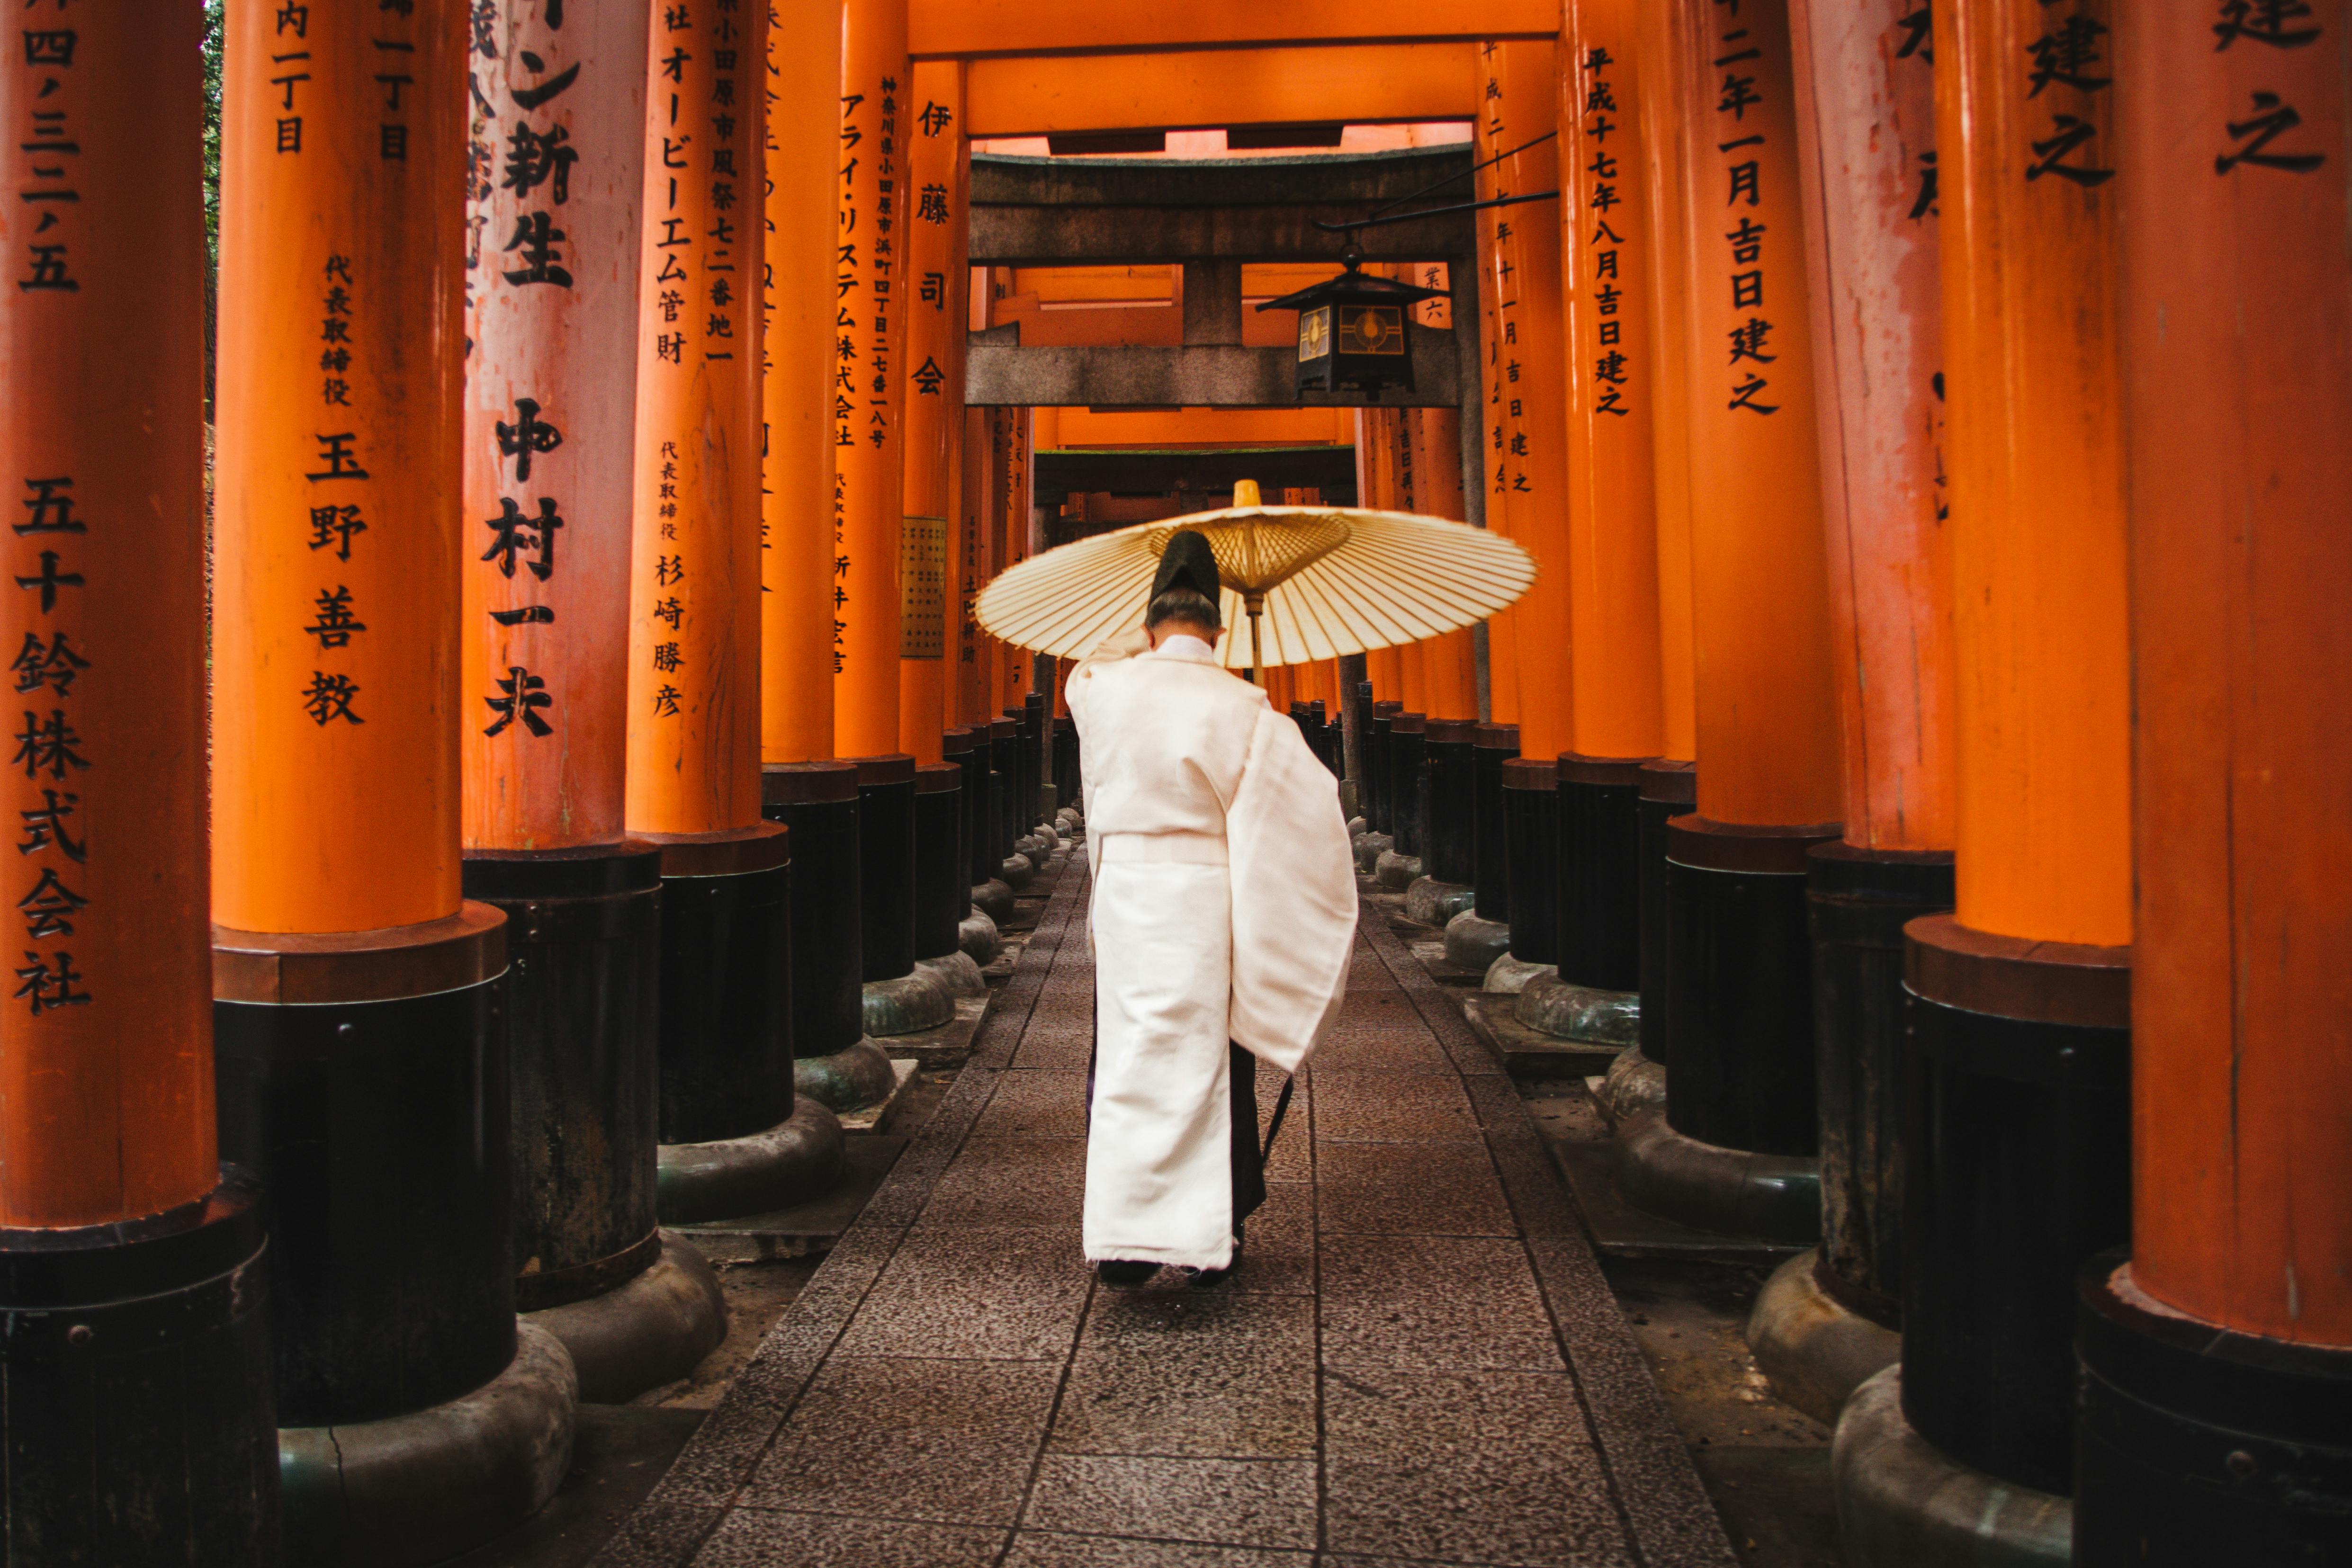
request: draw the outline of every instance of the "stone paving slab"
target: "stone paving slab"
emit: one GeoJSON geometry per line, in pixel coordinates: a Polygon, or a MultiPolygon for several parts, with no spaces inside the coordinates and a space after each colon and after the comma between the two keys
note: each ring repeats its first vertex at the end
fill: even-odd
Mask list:
{"type": "MultiPolygon", "coordinates": [[[[1732,1568],[1727,1543],[1523,1103],[1446,993],[1369,907],[1342,1019],[1295,1095],[1241,1265],[1218,1291],[1105,1291],[1078,1253],[1086,1062],[1093,983],[1082,864],[1055,883],[965,1065],[935,1113],[661,1483],[595,1561],[598,1568],[724,1568],[769,1563],[866,1568],[1402,1568],[1402,1564],[1732,1568]]],[[[1270,1118],[1279,1078],[1261,1071],[1260,1125],[1270,1118]]]]}

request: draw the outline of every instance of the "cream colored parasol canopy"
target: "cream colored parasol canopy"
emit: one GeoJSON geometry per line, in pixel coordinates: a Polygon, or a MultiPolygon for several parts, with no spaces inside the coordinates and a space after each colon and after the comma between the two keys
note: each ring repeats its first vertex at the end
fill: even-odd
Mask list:
{"type": "Polygon", "coordinates": [[[1006,643],[1059,658],[1082,658],[1108,639],[1139,629],[1163,547],[1175,532],[1191,528],[1207,537],[1219,569],[1226,636],[1220,645],[1222,662],[1232,670],[1301,664],[1420,641],[1469,625],[1510,605],[1534,582],[1537,564],[1515,541],[1464,524],[1412,514],[1338,507],[1239,506],[1126,528],[1049,550],[996,577],[977,600],[981,626],[1006,643]]]}

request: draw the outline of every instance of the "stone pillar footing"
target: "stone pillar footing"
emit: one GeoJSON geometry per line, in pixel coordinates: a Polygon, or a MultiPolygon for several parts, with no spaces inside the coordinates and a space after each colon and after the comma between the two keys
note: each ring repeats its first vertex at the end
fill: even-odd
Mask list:
{"type": "Polygon", "coordinates": [[[954,951],[940,956],[918,958],[917,970],[930,975],[941,982],[954,998],[983,997],[987,994],[987,982],[976,959],[960,947],[954,951]]]}
{"type": "Polygon", "coordinates": [[[1489,967],[1482,988],[1490,993],[1517,995],[1535,977],[1556,976],[1557,968],[1555,965],[1528,962],[1506,950],[1489,967]]]}
{"type": "Polygon", "coordinates": [[[521,1522],[551,1498],[571,1464],[577,1384],[570,1356],[553,1333],[522,1321],[513,1360],[492,1382],[447,1402],[387,1419],[279,1430],[288,1563],[337,1564],[339,1568],[412,1568],[457,1555],[521,1522]]]}
{"type": "Polygon", "coordinates": [[[1821,1253],[1817,1248],[1787,1260],[1770,1276],[1755,1301],[1746,1330],[1747,1342],[1777,1394],[1785,1401],[1826,1424],[1833,1425],[1854,1390],[1874,1375],[1899,1361],[1901,1334],[1862,1315],[1830,1294],[1820,1282],[1821,1253]]]}
{"type": "Polygon", "coordinates": [[[1381,852],[1376,859],[1373,873],[1380,885],[1385,890],[1392,892],[1405,892],[1423,873],[1420,857],[1399,854],[1392,848],[1381,852]]]}
{"type": "Polygon", "coordinates": [[[1850,1398],[1837,1424],[1832,1463],[1843,1543],[1850,1568],[2065,1568],[2072,1559],[2073,1506],[2070,1500],[2000,1479],[1948,1457],[1912,1428],[1901,1408],[1901,1371],[1888,1366],[1864,1382],[1850,1398]]]}
{"type": "Polygon", "coordinates": [[[863,1109],[887,1100],[895,1087],[895,1076],[888,1058],[873,1038],[864,1036],[846,1049],[824,1055],[797,1058],[794,1063],[795,1092],[798,1096],[819,1103],[838,1114],[863,1109]]]}
{"type": "Polygon", "coordinates": [[[958,936],[958,949],[971,958],[975,965],[983,967],[994,961],[1003,952],[1003,941],[997,923],[988,911],[978,907],[976,899],[973,909],[960,921],[958,936]]]}
{"type": "Polygon", "coordinates": [[[1370,875],[1375,873],[1381,858],[1392,850],[1392,836],[1384,832],[1366,831],[1352,840],[1358,868],[1362,874],[1370,875]]]}
{"type": "Polygon", "coordinates": [[[1517,1022],[1553,1038],[1609,1046],[1633,1047],[1639,1043],[1641,998],[1638,992],[1610,990],[1567,982],[1555,972],[1531,977],[1519,990],[1514,1010],[1517,1022]]]}
{"type": "Polygon", "coordinates": [[[864,988],[865,1030],[868,1036],[887,1037],[915,1033],[942,1026],[955,1018],[954,995],[940,977],[919,967],[908,974],[886,979],[866,981],[864,988]]]}
{"type": "Polygon", "coordinates": [[[838,1176],[844,1153],[844,1134],[835,1112],[814,1099],[801,1098],[788,1121],[766,1131],[734,1139],[660,1147],[658,1212],[664,1224],[680,1225],[759,1214],[791,1206],[826,1190],[838,1176]]]}
{"type": "Polygon", "coordinates": [[[1509,927],[1507,923],[1486,919],[1467,908],[1446,922],[1444,941],[1446,962],[1462,968],[1484,974],[1490,972],[1496,962],[1508,955],[1509,927]]]}
{"type": "Polygon", "coordinates": [[[1043,872],[1049,862],[1054,849],[1053,841],[1034,831],[1024,835],[1015,841],[1013,846],[1014,854],[1026,860],[1034,872],[1043,872]]]}
{"type": "Polygon", "coordinates": [[[1613,1126],[1621,1125],[1644,1113],[1663,1113],[1666,1102],[1666,1071],[1663,1065],[1650,1059],[1638,1043],[1619,1054],[1610,1066],[1595,1095],[1600,1109],[1613,1126]]]}
{"type": "Polygon", "coordinates": [[[976,910],[988,916],[994,925],[1000,926],[1013,914],[1015,899],[1014,888],[1002,879],[992,877],[985,883],[974,885],[971,891],[971,901],[976,910]]]}
{"type": "Polygon", "coordinates": [[[728,1315],[719,1279],[699,1250],[672,1232],[659,1232],[659,1253],[651,1266],[604,1294],[521,1315],[521,1322],[543,1329],[561,1342],[572,1359],[582,1403],[623,1404],[647,1391],[684,1378],[727,1337],[728,1315]]]}
{"type": "Polygon", "coordinates": [[[1619,1129],[1620,1181],[1626,1198],[1639,1208],[1696,1228],[1788,1244],[1812,1244],[1820,1239],[1819,1169],[1815,1157],[1770,1155],[1712,1145],[1673,1130],[1663,1115],[1643,1115],[1631,1119],[1619,1129]]]}
{"type": "Polygon", "coordinates": [[[1026,854],[1017,853],[1006,856],[1003,861],[996,879],[1015,893],[1026,888],[1035,876],[1036,867],[1026,854]]]}
{"type": "Polygon", "coordinates": [[[1443,928],[1458,914],[1468,911],[1475,898],[1475,889],[1468,885],[1443,881],[1423,874],[1406,888],[1404,909],[1407,917],[1421,924],[1443,928]]]}

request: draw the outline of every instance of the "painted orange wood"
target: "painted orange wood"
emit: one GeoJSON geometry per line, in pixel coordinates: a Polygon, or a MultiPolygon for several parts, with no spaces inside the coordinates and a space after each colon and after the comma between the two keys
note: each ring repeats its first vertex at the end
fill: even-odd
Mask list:
{"type": "Polygon", "coordinates": [[[1949,850],[1953,841],[1951,616],[1945,516],[1934,70],[1925,16],[1910,0],[1873,0],[1862,5],[1792,0],[1813,335],[1822,402],[1820,423],[1832,638],[1843,743],[1845,841],[1881,851],[1949,850]]]}
{"type": "MultiPolygon", "coordinates": [[[[8,894],[22,927],[9,931],[9,1000],[0,1013],[0,1226],[83,1227],[150,1215],[199,1198],[217,1178],[207,908],[202,388],[199,12],[194,4],[21,14],[0,38],[0,111],[23,141],[72,143],[34,151],[10,222],[9,287],[0,294],[0,441],[10,490],[9,573],[25,584],[0,606],[21,717],[7,810],[15,831],[8,894]]],[[[238,18],[266,46],[256,7],[238,18]]],[[[247,58],[237,85],[255,85],[247,58]]]]}
{"type": "Polygon", "coordinates": [[[1630,758],[1661,756],[1665,747],[1661,674],[1653,420],[1656,412],[1654,339],[1649,315],[1651,225],[1643,182],[1642,100],[1633,0],[1570,0],[1559,56],[1558,114],[1564,182],[1559,214],[1567,327],[1568,577],[1572,685],[1570,749],[1586,756],[1630,758]]]}
{"type": "Polygon", "coordinates": [[[636,437],[637,490],[631,603],[627,823],[632,831],[690,834],[747,829],[761,823],[761,325],[763,234],[760,207],[766,12],[672,7],[656,16],[650,52],[636,437]]]}
{"type": "MultiPolygon", "coordinates": [[[[1481,384],[1486,402],[1483,423],[1486,441],[1478,470],[1486,528],[1506,537],[1516,537],[1517,503],[1506,478],[1498,487],[1493,474],[1507,446],[1501,320],[1493,283],[1497,275],[1496,231],[1502,209],[1486,209],[1476,214],[1479,271],[1481,384]]],[[[1517,725],[1519,714],[1519,683],[1515,608],[1507,608],[1486,621],[1490,703],[1493,723],[1517,725]]],[[[1479,200],[1494,196],[1498,176],[1493,168],[1477,172],[1473,184],[1479,200]]]]}
{"type": "Polygon", "coordinates": [[[1956,685],[1958,919],[1979,931],[2039,940],[2115,946],[2131,941],[2129,705],[2116,209],[2111,12],[2107,0],[2078,0],[2058,12],[2033,0],[1963,0],[1936,16],[1942,278],[1956,685]],[[2079,19],[2099,59],[2037,84],[2031,46],[2079,19]]]}
{"type": "MultiPolygon", "coordinates": [[[[1494,268],[1483,282],[1496,293],[1500,331],[1497,362],[1489,365],[1489,416],[1500,411],[1501,450],[1489,452],[1488,497],[1506,496],[1512,534],[1537,561],[1538,579],[1511,611],[1517,652],[1517,718],[1525,755],[1553,757],[1573,746],[1565,328],[1558,204],[1548,201],[1496,210],[1494,268]]],[[[1531,194],[1558,188],[1560,174],[1558,141],[1545,139],[1557,124],[1556,47],[1550,41],[1482,45],[1482,108],[1475,128],[1480,159],[1508,153],[1491,173],[1496,195],[1531,194]]]]}
{"type": "Polygon", "coordinates": [[[1737,12],[1706,0],[1681,0],[1686,30],[1682,65],[1695,113],[1685,147],[1694,285],[1688,308],[1689,445],[1699,815],[1715,822],[1761,826],[1835,823],[1842,809],[1839,741],[1831,656],[1801,190],[1785,0],[1745,0],[1737,12]]]}
{"type": "Polygon", "coordinates": [[[1690,90],[1678,63],[1683,57],[1683,11],[1673,4],[1637,5],[1635,52],[1642,190],[1653,227],[1645,313],[1656,350],[1651,359],[1654,405],[1653,422],[1663,754],[1685,760],[1696,757],[1695,648],[1692,605],[1688,304],[1694,285],[1687,189],[1690,90]]]}
{"type": "Polygon", "coordinates": [[[835,555],[835,417],[838,304],[835,298],[836,214],[835,210],[840,157],[841,6],[836,0],[778,0],[769,42],[765,301],[767,371],[762,385],[764,417],[761,580],[761,757],[768,763],[824,759],[834,755],[835,653],[832,594],[835,555]]]}
{"type": "Polygon", "coordinates": [[[1207,48],[1171,53],[977,58],[969,67],[970,135],[989,139],[1079,131],[1297,123],[1418,121],[1468,119],[1476,110],[1465,67],[1471,46],[1448,42],[1364,45],[1351,47],[1265,47],[1207,48]]]}
{"type": "Polygon", "coordinates": [[[836,330],[851,350],[838,364],[835,423],[840,533],[835,572],[836,670],[834,746],[841,757],[882,755],[898,750],[901,618],[899,568],[904,517],[902,428],[908,328],[915,302],[912,271],[904,262],[919,204],[909,199],[910,154],[919,110],[906,50],[906,0],[846,0],[845,20],[839,151],[836,330]]]}
{"type": "MultiPolygon", "coordinates": [[[[461,538],[466,18],[459,0],[423,0],[410,13],[252,3],[228,16],[224,97],[214,611],[214,920],[235,929],[276,933],[347,931],[410,925],[456,915],[461,901],[459,721],[484,710],[460,685],[460,552],[481,554],[479,521],[461,538]],[[400,111],[390,110],[378,39],[403,44],[400,111]]],[[[547,231],[482,236],[483,265],[553,281],[571,254],[551,213],[547,231]]],[[[536,522],[516,532],[533,559],[545,535],[536,522]]]]}
{"type": "Polygon", "coordinates": [[[1117,51],[1303,41],[1345,42],[1399,37],[1478,39],[1520,35],[1549,37],[1559,28],[1558,0],[1454,0],[1435,7],[1421,0],[1357,0],[1342,6],[1325,0],[1207,0],[1200,5],[1108,7],[1085,0],[910,0],[910,34],[919,55],[1038,55],[1064,51],[1117,51]]]}
{"type": "Polygon", "coordinates": [[[955,606],[955,669],[950,677],[950,696],[952,723],[965,726],[985,718],[989,638],[980,627],[975,612],[977,596],[990,576],[987,528],[991,447],[992,411],[971,407],[964,411],[964,437],[961,445],[957,488],[961,507],[956,535],[957,575],[955,606]]]}
{"type": "Polygon", "coordinates": [[[475,58],[474,141],[499,152],[498,178],[478,171],[468,190],[468,226],[492,248],[545,217],[564,229],[566,287],[532,280],[531,269],[484,265],[469,272],[464,462],[463,697],[458,713],[465,780],[462,826],[467,848],[541,850],[611,841],[623,836],[626,768],[632,512],[649,13],[624,7],[573,13],[561,30],[549,26],[540,6],[510,4],[490,23],[495,58],[475,58]],[[562,91],[540,100],[539,87],[575,71],[562,91]]]}
{"type": "Polygon", "coordinates": [[[900,393],[903,402],[903,543],[900,564],[899,714],[896,749],[913,755],[920,764],[940,762],[949,665],[948,606],[955,601],[954,559],[949,543],[956,509],[955,454],[963,432],[963,346],[966,340],[969,148],[961,132],[963,107],[961,64],[943,60],[914,66],[906,112],[908,175],[902,188],[905,296],[908,332],[900,393]]]}
{"type": "Polygon", "coordinates": [[[2351,110],[2340,65],[2352,12],[2342,0],[2316,0],[2287,30],[2318,37],[2284,49],[2246,33],[2217,42],[2210,15],[2133,12],[2114,59],[2127,423],[2138,896],[2133,975],[2134,1281],[2168,1306],[2242,1332],[2352,1347],[2352,1057],[2345,1034],[2352,1011],[2352,826],[2343,799],[2352,763],[2352,545],[2344,529],[2344,497],[2352,491],[2352,317],[2344,265],[2351,110]],[[2283,109],[2300,121],[2269,135],[2283,109]]]}

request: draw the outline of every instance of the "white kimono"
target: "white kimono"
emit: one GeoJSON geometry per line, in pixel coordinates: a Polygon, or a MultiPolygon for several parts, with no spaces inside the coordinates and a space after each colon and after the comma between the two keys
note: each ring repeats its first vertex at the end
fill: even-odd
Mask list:
{"type": "Polygon", "coordinates": [[[1295,1071],[1337,1016],[1358,918],[1354,864],[1334,779],[1308,749],[1294,720],[1274,713],[1261,689],[1223,671],[1193,639],[1153,652],[1098,651],[1069,678],[1066,699],[1080,737],[1092,888],[1091,929],[1097,960],[1097,1051],[1083,1226],[1085,1256],[1218,1269],[1231,1263],[1234,1237],[1228,1040],[1287,1071],[1295,1071]]]}

